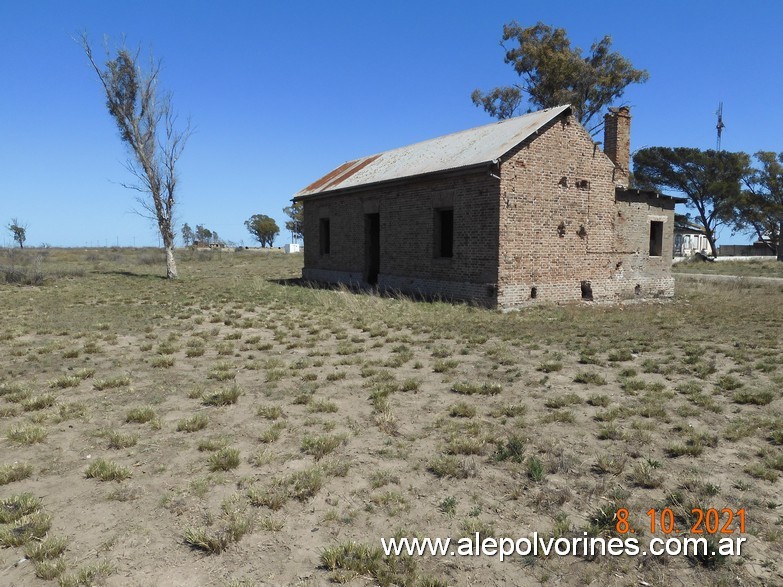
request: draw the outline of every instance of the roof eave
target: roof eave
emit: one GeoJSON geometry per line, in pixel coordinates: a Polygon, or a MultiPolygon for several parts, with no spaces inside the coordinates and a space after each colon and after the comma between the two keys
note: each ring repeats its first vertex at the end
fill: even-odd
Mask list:
{"type": "Polygon", "coordinates": [[[653,197],[657,199],[672,201],[675,203],[687,203],[689,199],[685,198],[663,194],[654,190],[648,190],[632,188],[618,188],[616,190],[616,194],[618,195],[627,193],[628,194],[644,195],[648,197],[653,197]]]}
{"type": "Polygon", "coordinates": [[[375,182],[311,193],[299,194],[292,197],[292,201],[296,203],[305,200],[312,200],[344,195],[376,188],[381,187],[393,187],[399,184],[403,184],[420,179],[428,179],[435,176],[450,177],[473,173],[484,169],[488,169],[495,165],[498,160],[490,160],[470,165],[451,169],[434,171],[415,175],[375,182]]]}

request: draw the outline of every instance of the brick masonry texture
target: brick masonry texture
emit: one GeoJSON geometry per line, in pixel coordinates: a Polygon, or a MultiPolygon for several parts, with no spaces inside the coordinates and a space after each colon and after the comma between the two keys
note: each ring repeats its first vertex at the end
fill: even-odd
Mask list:
{"type": "MultiPolygon", "coordinates": [[[[468,300],[489,307],[512,309],[539,303],[583,300],[586,283],[595,301],[616,301],[629,298],[672,297],[674,283],[670,271],[673,242],[674,202],[648,194],[615,190],[620,178],[613,162],[596,146],[587,132],[570,114],[564,114],[504,156],[497,164],[469,171],[432,174],[428,176],[304,197],[305,280],[362,284],[369,276],[367,214],[378,214],[380,254],[377,283],[380,288],[430,296],[468,300]],[[454,209],[453,257],[437,258],[437,210],[454,209]],[[662,256],[650,257],[650,222],[663,222],[662,256]],[[319,234],[321,218],[329,218],[330,253],[322,255],[319,234]]],[[[628,132],[629,124],[620,128],[620,134],[628,132]]]]}

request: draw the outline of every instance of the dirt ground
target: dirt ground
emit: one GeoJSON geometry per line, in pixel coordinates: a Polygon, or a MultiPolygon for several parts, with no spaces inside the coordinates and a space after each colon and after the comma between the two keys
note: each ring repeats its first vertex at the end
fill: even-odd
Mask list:
{"type": "Polygon", "coordinates": [[[675,301],[606,307],[583,304],[502,314],[469,306],[306,287],[291,280],[299,275],[302,256],[205,252],[180,255],[182,279],[172,283],[161,280],[162,260],[157,252],[122,250],[53,250],[0,259],[0,266],[41,273],[36,285],[0,284],[0,552],[0,584],[7,585],[370,585],[783,585],[783,397],[781,286],[681,284],[675,301]],[[652,538],[647,510],[670,508],[681,536],[695,523],[693,509],[746,511],[745,533],[733,522],[731,538],[746,537],[741,556],[556,556],[384,557],[379,549],[381,537],[530,537],[619,537],[615,513],[626,507],[634,534],[642,543],[652,538]]]}

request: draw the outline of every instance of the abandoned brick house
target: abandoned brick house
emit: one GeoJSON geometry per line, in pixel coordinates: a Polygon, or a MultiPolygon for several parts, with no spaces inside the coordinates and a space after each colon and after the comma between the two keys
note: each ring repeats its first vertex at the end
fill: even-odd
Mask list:
{"type": "Polygon", "coordinates": [[[606,116],[603,152],[575,118],[570,107],[563,105],[347,162],[297,193],[293,200],[303,203],[305,249],[303,279],[322,282],[376,285],[380,288],[468,301],[506,310],[544,301],[602,300],[673,295],[672,262],[674,205],[681,200],[653,192],[628,189],[631,117],[627,108],[614,109],[606,116]]]}

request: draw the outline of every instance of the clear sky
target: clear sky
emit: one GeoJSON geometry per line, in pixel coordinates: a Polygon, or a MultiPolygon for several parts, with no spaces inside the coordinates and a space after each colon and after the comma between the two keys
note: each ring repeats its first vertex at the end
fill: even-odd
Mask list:
{"type": "MultiPolygon", "coordinates": [[[[585,48],[607,33],[613,37],[613,48],[650,73],[649,82],[629,88],[623,100],[632,107],[632,150],[648,146],[715,147],[716,106],[724,102],[723,149],[736,151],[783,150],[783,78],[777,65],[783,52],[783,2],[692,1],[618,2],[487,0],[460,1],[260,1],[0,0],[0,224],[16,217],[28,223],[28,244],[61,246],[158,244],[152,223],[133,213],[135,195],[117,184],[130,179],[123,165],[127,155],[105,107],[99,83],[74,37],[86,30],[101,57],[103,35],[149,50],[164,61],[160,84],[173,93],[175,107],[182,118],[190,117],[195,129],[181,160],[179,223],[203,224],[233,242],[253,243],[242,222],[257,212],[275,217],[282,228],[290,195],[346,160],[491,122],[470,100],[471,90],[513,83],[516,79],[499,44],[503,24],[515,19],[525,26],[541,21],[567,30],[573,44],[585,48]]],[[[720,242],[744,242],[723,229],[720,242]]],[[[1,231],[0,244],[12,245],[8,231],[1,231]]],[[[283,231],[275,244],[287,243],[289,236],[283,231]]]]}

